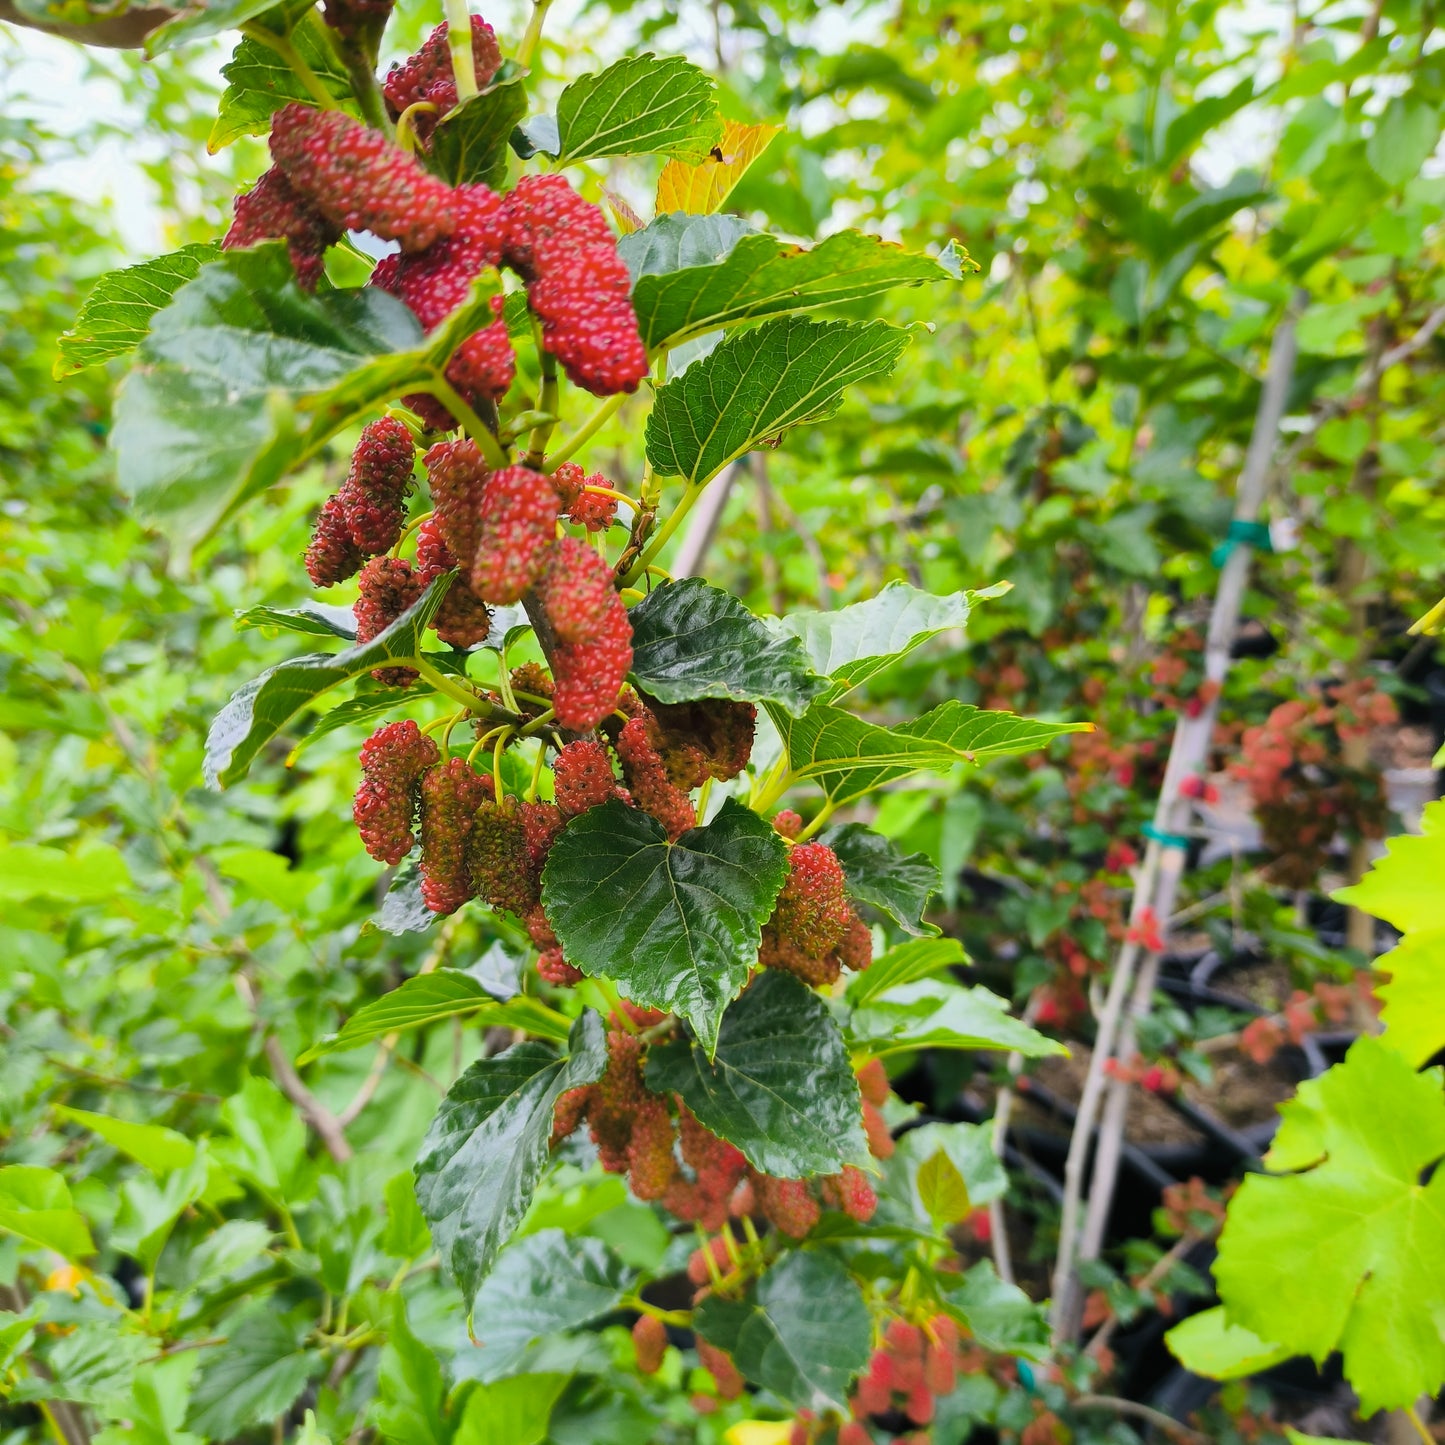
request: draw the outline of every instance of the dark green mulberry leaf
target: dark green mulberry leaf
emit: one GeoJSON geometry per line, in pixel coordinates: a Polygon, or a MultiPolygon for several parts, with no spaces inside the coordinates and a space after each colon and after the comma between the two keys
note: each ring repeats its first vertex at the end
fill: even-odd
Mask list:
{"type": "Polygon", "coordinates": [[[651,1049],[646,1072],[647,1084],[654,1092],[677,1092],[704,1126],[738,1148],[755,1168],[770,1175],[791,1178],[838,1173],[845,1164],[869,1165],[869,1155],[862,1129],[859,1092],[842,1035],[823,1001],[794,976],[772,970],[763,972],[723,1016],[715,1056],[710,1060],[699,1043],[677,1042],[651,1049]]]}
{"type": "Polygon", "coordinates": [[[905,854],[890,840],[857,822],[828,829],[819,839],[833,849],[844,869],[849,897],[884,910],[904,931],[916,936],[939,933],[939,928],[922,920],[930,897],[941,889],[942,881],[937,866],[923,853],[905,854]]]}
{"type": "Polygon", "coordinates": [[[501,1249],[521,1221],[547,1163],[555,1102],[564,1091],[598,1081],[606,1066],[605,1034],[601,1016],[587,1009],[572,1026],[568,1055],[560,1057],[548,1046],[528,1041],[475,1063],[455,1082],[431,1124],[415,1168],[418,1200],[442,1260],[471,1304],[501,1249]]]}
{"type": "Polygon", "coordinates": [[[613,801],[573,819],[551,849],[543,876],[543,903],[568,961],[588,975],[603,975],[615,981],[627,997],[643,1006],[676,1012],[688,1021],[709,1056],[715,1051],[722,1012],[743,986],[757,958],[762,928],[786,875],[786,846],[767,822],[729,798],[713,820],[670,843],[660,824],[648,814],[613,801]]]}
{"type": "Polygon", "coordinates": [[[660,153],[700,162],[721,138],[722,127],[711,78],[690,62],[675,56],[661,58],[646,53],[623,59],[597,74],[583,76],[563,90],[558,102],[556,119],[559,166],[598,156],[660,153]]]}

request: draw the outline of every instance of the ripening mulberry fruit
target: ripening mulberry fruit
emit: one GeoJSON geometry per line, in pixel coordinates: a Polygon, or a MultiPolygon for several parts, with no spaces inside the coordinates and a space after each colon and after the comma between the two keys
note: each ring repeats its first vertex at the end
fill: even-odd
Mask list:
{"type": "Polygon", "coordinates": [[[363,744],[360,753],[362,779],[354,798],[353,815],[368,856],[390,866],[399,863],[414,845],[413,829],[418,805],[418,791],[422,775],[440,759],[435,741],[421,733],[415,721],[407,720],[382,726],[363,744]]]}
{"type": "Polygon", "coordinates": [[[651,711],[658,731],[654,740],[675,784],[687,788],[699,786],[709,776],[718,781],[729,781],[745,768],[752,753],[757,711],[752,704],[719,699],[708,699],[674,704],[651,703],[651,711]]]}
{"type": "Polygon", "coordinates": [[[806,1179],[780,1179],[753,1171],[751,1175],[756,1193],[759,1212],[779,1231],[793,1238],[803,1238],[820,1219],[821,1209],[806,1179]]]}
{"type": "Polygon", "coordinates": [[[608,632],[596,642],[579,644],[559,643],[553,657],[554,683],[553,703],[558,723],[565,729],[582,732],[595,728],[614,708],[633,659],[631,626],[619,596],[610,612],[608,632]]]}
{"type": "Polygon", "coordinates": [[[547,856],[553,844],[565,825],[566,820],[557,805],[541,802],[531,802],[522,804],[522,812],[529,867],[539,879],[547,856]]]}
{"type": "MultiPolygon", "coordinates": [[[[393,119],[417,102],[428,102],[436,107],[435,113],[421,112],[414,117],[414,130],[424,142],[428,140],[440,119],[458,105],[458,94],[450,54],[448,27],[445,21],[433,30],[416,53],[393,66],[382,85],[383,93],[393,119]]],[[[473,64],[478,88],[486,88],[502,62],[494,30],[483,18],[473,15],[471,19],[473,64]]]]}
{"type": "Polygon", "coordinates": [[[837,1445],[872,1445],[872,1438],[865,1427],[859,1421],[847,1421],[840,1427],[837,1437],[837,1445]]]}
{"type": "Polygon", "coordinates": [[[400,539],[405,517],[405,500],[411,485],[414,447],[409,430],[397,419],[385,416],[363,427],[347,476],[337,494],[354,544],[366,557],[373,557],[389,550],[400,539]]]}
{"type": "MultiPolygon", "coordinates": [[[[507,392],[515,376],[516,358],[505,322],[499,319],[488,326],[475,332],[460,345],[449,360],[446,370],[446,377],[468,402],[475,406],[478,400],[498,400],[507,392]]],[[[501,297],[496,297],[496,309],[500,310],[501,297]]]]}
{"type": "Polygon", "coordinates": [[[420,863],[422,897],[428,908],[436,914],[451,914],[472,896],[474,891],[468,860],[468,846],[475,816],[492,792],[491,780],[480,777],[463,759],[452,757],[427,773],[422,781],[420,819],[421,856],[420,863]]]}
{"type": "Polygon", "coordinates": [[[613,569],[593,548],[571,537],[562,537],[549,552],[545,569],[538,583],[538,592],[557,639],[566,644],[584,644],[599,641],[616,627],[618,614],[623,608],[615,590],[613,569]]]}
{"type": "Polygon", "coordinates": [[[686,1199],[686,1213],[674,1210],[680,1217],[700,1223],[706,1230],[721,1230],[728,1216],[730,1202],[739,1182],[746,1173],[746,1160],[738,1149],[710,1133],[679,1100],[678,1113],[678,1131],[683,1160],[694,1172],[695,1180],[686,1199]]]}
{"type": "MultiPolygon", "coordinates": [[[[465,439],[437,443],[426,452],[423,460],[427,473],[437,535],[465,577],[469,575],[477,549],[477,540],[481,525],[482,498],[489,474],[474,441],[465,439]]],[[[474,588],[478,595],[488,600],[487,594],[474,588]]]]}
{"type": "Polygon", "coordinates": [[[667,1346],[666,1327],[660,1319],[651,1315],[641,1315],[634,1324],[631,1332],[635,1350],[637,1367],[640,1373],[647,1375],[655,1374],[661,1366],[667,1346]]]}
{"type": "Polygon", "coordinates": [[[880,1059],[875,1058],[870,1060],[856,1070],[856,1075],[863,1100],[880,1108],[886,1102],[891,1092],[891,1088],[885,1067],[880,1059]]]}
{"type": "Polygon", "coordinates": [[[536,904],[536,892],[526,861],[525,829],[519,809],[505,800],[501,803],[487,802],[478,807],[472,820],[466,855],[475,894],[492,908],[524,915],[536,904]]]}
{"type": "Polygon", "coordinates": [[[702,1286],[711,1283],[715,1277],[727,1276],[734,1269],[733,1244],[726,1230],[720,1230],[690,1255],[686,1268],[687,1277],[695,1285],[702,1286]]]}
{"type": "MultiPolygon", "coordinates": [[[[472,592],[465,578],[459,576],[453,579],[431,624],[439,639],[454,647],[471,648],[485,641],[491,630],[491,614],[482,600],[472,592]]],[[[443,573],[455,569],[457,564],[442,539],[434,516],[418,527],[415,570],[419,580],[424,588],[443,573]]]]}
{"type": "Polygon", "coordinates": [[[873,1216],[878,1202],[876,1194],[864,1173],[854,1165],[846,1165],[840,1174],[823,1180],[824,1189],[831,1202],[835,1202],[842,1211],[859,1222],[865,1222],[873,1216]]]}
{"type": "Polygon", "coordinates": [[[865,1101],[862,1106],[862,1112],[865,1135],[870,1153],[877,1159],[889,1159],[896,1149],[896,1143],[879,1109],[870,1102],[865,1101]]]}
{"type": "Polygon", "coordinates": [[[857,916],[853,915],[837,948],[837,955],[843,966],[855,972],[861,972],[870,967],[873,960],[873,941],[871,929],[857,916]]]}
{"type": "Polygon", "coordinates": [[[330,221],[304,196],[294,189],[282,170],[272,165],[250,191],[235,200],[233,220],[221,243],[223,249],[245,248],[266,240],[283,239],[287,241],[289,255],[300,286],[312,291],[323,272],[325,250],[341,238],[341,229],[330,221]]]}
{"type": "Polygon", "coordinates": [[[665,765],[653,745],[648,717],[638,717],[629,720],[617,734],[616,749],[633,802],[659,821],[673,840],[695,825],[696,815],[690,798],[669,779],[665,765]]]}
{"type": "Polygon", "coordinates": [[[593,1086],[587,1085],[565,1091],[558,1097],[554,1110],[553,1127],[549,1143],[552,1147],[576,1131],[585,1116],[591,1100],[593,1086]]]}
{"type": "Polygon", "coordinates": [[[481,514],[471,572],[472,590],[494,603],[517,603],[541,574],[556,543],[557,496],[547,477],[524,466],[511,466],[490,475],[481,498],[481,514]]]}
{"type": "Polygon", "coordinates": [[[890,1409],[893,1386],[893,1360],[886,1350],[878,1349],[871,1356],[868,1369],[858,1382],[854,1398],[854,1413],[861,1415],[880,1415],[890,1409]]]}
{"type": "Polygon", "coordinates": [[[323,505],[318,515],[304,559],[305,568],[314,586],[323,587],[335,584],[355,574],[365,559],[352,540],[344,509],[338,497],[332,494],[323,505]]]}
{"type": "Polygon", "coordinates": [[[632,392],[648,374],[648,360],[630,298],[630,275],[611,238],[604,244],[580,247],[574,252],[553,251],[527,290],[529,306],[542,322],[542,346],[560,362],[571,382],[598,397],[632,392]]]}
{"type": "Polygon", "coordinates": [[[641,1200],[651,1201],[663,1198],[677,1171],[673,1150],[674,1130],[672,1118],[661,1099],[649,1093],[638,1104],[634,1112],[628,1150],[628,1170],[629,1186],[634,1196],[641,1200]]]}
{"type": "Polygon", "coordinates": [[[545,949],[540,953],[538,961],[538,975],[544,981],[556,987],[570,987],[580,982],[584,975],[580,970],[567,963],[561,949],[553,947],[545,949]]]}
{"type": "Polygon", "coordinates": [[[764,966],[790,971],[813,986],[831,983],[838,978],[842,963],[835,952],[853,916],[844,892],[845,880],[842,867],[833,851],[822,843],[806,843],[795,846],[789,853],[789,874],[764,932],[760,960],[764,966]]]}
{"type": "Polygon", "coordinates": [[[941,1342],[928,1345],[925,1356],[924,1383],[934,1395],[946,1396],[952,1394],[957,1382],[957,1372],[954,1352],[941,1342]]]}
{"type": "Polygon", "coordinates": [[[348,230],[367,230],[382,238],[399,242],[405,252],[421,251],[452,232],[457,220],[453,189],[423,170],[413,158],[381,134],[338,110],[320,111],[294,101],[273,114],[270,143],[273,158],[285,173],[293,189],[309,199],[331,223],[348,230]]]}
{"type": "Polygon", "coordinates": [[[789,809],[785,809],[776,814],[772,821],[775,831],[785,838],[796,839],[803,826],[803,820],[799,814],[789,809]]]}
{"type": "Polygon", "coordinates": [[[576,252],[585,246],[615,245],[615,239],[600,209],[584,200],[561,175],[524,175],[505,199],[503,218],[504,259],[525,279],[531,280],[552,253],[576,252]]]}
{"type": "Polygon", "coordinates": [[[745,1383],[732,1359],[727,1353],[698,1337],[695,1342],[700,1364],[713,1376],[719,1397],[724,1400],[734,1400],[742,1394],[745,1383]]]}
{"type": "Polygon", "coordinates": [[[582,467],[574,462],[565,462],[558,466],[551,477],[562,499],[563,511],[572,524],[586,527],[589,532],[605,531],[616,518],[618,503],[616,498],[588,491],[587,487],[600,487],[613,488],[611,482],[601,474],[585,475],[582,467]]]}
{"type": "MultiPolygon", "coordinates": [[[[483,270],[500,263],[502,245],[502,199],[483,184],[467,184],[452,193],[457,225],[451,234],[419,253],[385,257],[374,266],[369,283],[396,296],[410,308],[426,330],[431,331],[467,301],[472,283],[483,270]]],[[[500,314],[499,297],[494,300],[494,310],[500,314]]]]}
{"type": "MultiPolygon", "coordinates": [[[[358,599],[354,606],[357,643],[372,641],[418,601],[423,590],[410,565],[403,559],[381,556],[370,559],[361,569],[358,599]]],[[[372,670],[372,677],[385,685],[406,686],[416,679],[415,670],[404,667],[383,667],[372,670]]]]}
{"type": "Polygon", "coordinates": [[[616,784],[606,748],[598,742],[584,739],[570,742],[560,750],[554,764],[554,794],[557,805],[565,817],[571,818],[607,801],[616,794],[616,784]]]}
{"type": "Polygon", "coordinates": [[[618,1029],[608,1033],[608,1063],[601,1079],[597,1082],[589,1112],[590,1134],[598,1149],[600,1163],[608,1173],[625,1173],[629,1164],[628,1152],[634,1116],[648,1095],[643,1083],[640,1065],[641,1040],[618,1029]]]}
{"type": "Polygon", "coordinates": [[[933,1419],[935,1410],[933,1394],[924,1382],[920,1381],[909,1392],[904,1408],[904,1412],[912,1423],[919,1425],[928,1425],[933,1419]]]}

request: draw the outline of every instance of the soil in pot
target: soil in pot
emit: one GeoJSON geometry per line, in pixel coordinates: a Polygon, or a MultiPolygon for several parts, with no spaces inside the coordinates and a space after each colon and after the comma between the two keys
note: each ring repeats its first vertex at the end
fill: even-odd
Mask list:
{"type": "Polygon", "coordinates": [[[1244,956],[1227,962],[1216,955],[1203,960],[1195,971],[1192,981],[1197,992],[1202,991],[1216,999],[1237,999],[1242,1006],[1265,1013],[1279,1012],[1288,1003],[1296,987],[1290,966],[1282,960],[1244,956]]]}
{"type": "MultiPolygon", "coordinates": [[[[1134,1089],[1127,1118],[1126,1136],[1129,1142],[1147,1149],[1158,1147],[1198,1148],[1204,1141],[1200,1133],[1177,1115],[1161,1098],[1141,1089],[1134,1089]]],[[[1055,1096],[1074,1107],[1080,1102],[1092,1052],[1086,1044],[1070,1043],[1070,1056],[1046,1058],[1031,1073],[1055,1096]]],[[[1028,1098],[1027,1091],[1021,1089],[1015,1108],[1022,1123],[1026,1117],[1028,1124],[1067,1136],[1070,1131],[1068,1123],[1028,1098]]]]}
{"type": "Polygon", "coordinates": [[[1303,1057],[1298,1050],[1283,1049],[1262,1065],[1233,1050],[1211,1056],[1212,1080],[1207,1085],[1186,1077],[1181,1090],[1188,1102],[1212,1115],[1232,1128],[1241,1131],[1274,1122],[1278,1105],[1294,1096],[1300,1081],[1309,1073],[1303,1057]]]}

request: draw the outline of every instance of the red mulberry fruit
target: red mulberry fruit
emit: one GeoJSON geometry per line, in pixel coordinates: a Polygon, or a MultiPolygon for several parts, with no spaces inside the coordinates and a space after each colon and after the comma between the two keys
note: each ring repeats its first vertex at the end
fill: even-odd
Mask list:
{"type": "Polygon", "coordinates": [[[864,1173],[855,1166],[847,1165],[841,1173],[824,1181],[825,1190],[832,1201],[845,1213],[859,1222],[866,1222],[874,1214],[878,1202],[876,1194],[864,1173]]]}
{"type": "MultiPolygon", "coordinates": [[[[455,647],[470,648],[483,642],[490,633],[491,615],[482,600],[472,593],[464,578],[459,576],[453,580],[431,625],[441,640],[455,647]]],[[[434,516],[418,527],[415,571],[424,588],[443,573],[455,569],[457,565],[441,536],[434,516]]]]}
{"type": "MultiPolygon", "coordinates": [[[[364,643],[373,640],[418,601],[424,589],[405,560],[383,556],[370,559],[362,569],[359,581],[359,596],[354,608],[357,642],[364,643]]],[[[373,670],[372,677],[385,685],[406,686],[416,678],[415,670],[403,667],[384,667],[373,670]]]]}
{"type": "Polygon", "coordinates": [[[879,1109],[871,1103],[865,1101],[862,1106],[863,1124],[869,1151],[875,1158],[886,1160],[892,1156],[896,1148],[896,1143],[879,1109]]]}
{"type": "Polygon", "coordinates": [[[556,947],[542,950],[538,962],[538,974],[542,980],[556,987],[573,987],[584,977],[581,971],[566,962],[562,951],[556,947]]]}
{"type": "Polygon", "coordinates": [[[862,1097],[867,1103],[880,1107],[886,1102],[891,1092],[891,1088],[884,1064],[875,1057],[857,1069],[856,1074],[862,1097]]]}
{"type": "Polygon", "coordinates": [[[563,176],[552,175],[528,175],[521,178],[514,189],[504,198],[503,225],[504,259],[525,279],[531,279],[544,258],[553,251],[561,253],[593,245],[616,245],[614,237],[600,209],[581,198],[563,176]]]}
{"type": "Polygon", "coordinates": [[[482,499],[489,473],[474,442],[470,438],[433,445],[424,456],[434,514],[435,529],[440,539],[465,576],[470,572],[481,524],[482,499]]]}
{"type": "Polygon", "coordinates": [[[700,1363],[713,1376],[719,1397],[724,1400],[737,1399],[743,1391],[745,1383],[730,1355],[699,1337],[695,1341],[700,1363]]]}
{"type": "Polygon", "coordinates": [[[566,820],[557,805],[538,802],[522,804],[522,810],[529,865],[539,877],[551,847],[565,825],[566,820]]]}
{"type": "Polygon", "coordinates": [[[399,241],[404,251],[421,251],[452,232],[457,220],[453,189],[424,171],[415,160],[381,134],[340,111],[320,111],[299,103],[290,103],[272,117],[271,152],[294,189],[309,199],[331,223],[349,230],[368,230],[382,238],[399,241]]]}
{"type": "Polygon", "coordinates": [[[550,1143],[553,1147],[563,1139],[571,1135],[580,1125],[590,1104],[593,1090],[591,1086],[583,1086],[562,1092],[554,1108],[554,1120],[550,1143]]]}
{"type": "Polygon", "coordinates": [[[353,455],[349,472],[338,493],[351,538],[361,552],[371,558],[389,550],[400,539],[405,517],[405,498],[411,487],[414,447],[409,430],[396,418],[384,417],[365,425],[353,455]]]}
{"type": "Polygon", "coordinates": [[[502,198],[480,183],[461,186],[454,193],[456,227],[452,234],[419,253],[384,258],[374,268],[369,282],[399,297],[413,312],[426,330],[431,331],[467,301],[473,280],[486,268],[500,263],[502,245],[502,198]]]}
{"type": "Polygon", "coordinates": [[[568,520],[593,532],[606,530],[615,518],[618,504],[616,499],[586,490],[588,486],[612,488],[611,482],[601,474],[585,475],[582,466],[572,462],[566,462],[559,465],[552,474],[552,480],[558,491],[568,520]]]}
{"type": "Polygon", "coordinates": [[[634,1116],[649,1096],[643,1083],[640,1064],[641,1040],[618,1029],[608,1033],[608,1063],[602,1078],[598,1081],[589,1111],[589,1123],[591,1136],[599,1151],[599,1161],[608,1173],[625,1173],[629,1166],[629,1152],[634,1116]]]}
{"type": "Polygon", "coordinates": [[[610,238],[606,244],[583,247],[566,253],[556,248],[537,262],[538,278],[528,285],[528,304],[541,321],[543,348],[556,357],[573,383],[599,397],[634,391],[649,372],[647,354],[639,333],[635,312],[629,297],[630,277],[610,238]]]}
{"type": "Polygon", "coordinates": [[[561,749],[554,764],[554,793],[558,807],[566,818],[573,817],[605,802],[616,794],[616,783],[607,751],[603,745],[591,740],[576,740],[561,749]]]}
{"type": "Polygon", "coordinates": [[[413,829],[418,805],[418,789],[423,774],[438,762],[439,754],[435,741],[420,732],[415,722],[408,720],[382,726],[362,745],[360,755],[362,780],[354,799],[353,815],[366,851],[374,859],[390,866],[399,863],[414,845],[413,829]]]}
{"type": "Polygon", "coordinates": [[[845,876],[836,855],[823,843],[807,843],[795,846],[789,854],[789,875],[777,900],[773,915],[764,929],[760,960],[764,966],[787,970],[814,986],[831,983],[838,978],[842,962],[835,952],[854,916],[845,896],[845,876]]]}
{"type": "Polygon", "coordinates": [[[473,771],[463,759],[452,757],[427,773],[422,781],[420,819],[422,897],[428,908],[436,914],[451,914],[472,896],[474,891],[468,860],[468,846],[475,816],[492,792],[490,782],[473,771]]]}
{"type": "Polygon", "coordinates": [[[672,783],[662,760],[653,745],[647,717],[638,717],[628,721],[618,733],[616,747],[626,781],[634,803],[657,819],[663,826],[669,837],[674,839],[696,824],[695,810],[688,795],[672,783]]]}
{"type": "MultiPolygon", "coordinates": [[[[416,53],[392,67],[383,84],[383,92],[393,119],[415,103],[426,101],[436,106],[436,114],[422,113],[415,117],[415,131],[423,141],[427,141],[440,119],[458,105],[458,94],[451,60],[447,25],[444,21],[433,30],[416,53]]],[[[478,89],[488,86],[501,64],[501,55],[493,29],[483,18],[473,15],[471,19],[473,61],[478,89]]]]}
{"type": "Polygon", "coordinates": [[[269,239],[285,239],[298,282],[304,289],[313,290],[323,271],[323,260],[326,249],[340,239],[341,229],[326,218],[308,199],[293,188],[282,170],[272,165],[250,191],[235,200],[233,221],[221,243],[223,249],[244,248],[269,239]]]}
{"type": "MultiPolygon", "coordinates": [[[[446,377],[463,397],[474,406],[478,400],[498,400],[507,392],[515,376],[516,358],[504,321],[499,320],[474,333],[457,348],[446,367],[446,377]]],[[[496,301],[500,307],[501,298],[497,296],[496,301]]]]}
{"type": "Polygon", "coordinates": [[[796,839],[803,827],[803,818],[793,810],[781,810],[772,820],[775,831],[785,838],[796,839]]]}
{"type": "Polygon", "coordinates": [[[687,788],[699,786],[709,776],[718,781],[728,781],[742,771],[751,756],[756,722],[756,708],[750,703],[713,699],[673,704],[653,703],[651,709],[657,728],[655,743],[676,785],[687,788]]]}
{"type": "Polygon", "coordinates": [[[837,948],[838,957],[843,966],[860,973],[870,967],[873,960],[873,941],[871,928],[855,915],[851,919],[837,948]]]}
{"type": "Polygon", "coordinates": [[[334,495],[326,500],[318,515],[304,559],[305,568],[314,586],[323,587],[335,584],[355,574],[365,559],[352,540],[344,509],[338,496],[334,495]]]}
{"type": "Polygon", "coordinates": [[[551,551],[537,590],[556,637],[562,642],[572,644],[595,643],[616,627],[618,614],[625,610],[615,590],[613,569],[592,547],[571,537],[563,537],[551,551]]]}
{"type": "Polygon", "coordinates": [[[582,644],[558,644],[553,658],[554,678],[553,702],[558,723],[565,729],[584,732],[596,727],[614,708],[632,662],[631,627],[619,597],[607,635],[595,642],[582,644]]]}
{"type": "Polygon", "coordinates": [[[820,1219],[821,1208],[805,1179],[782,1179],[754,1172],[752,1176],[759,1210],[768,1221],[782,1233],[794,1238],[803,1238],[820,1219]]]}
{"type": "Polygon", "coordinates": [[[631,1331],[636,1354],[637,1368],[641,1374],[654,1375],[661,1367],[667,1346],[666,1328],[661,1320],[652,1315],[641,1315],[635,1323],[631,1331]]]}
{"type": "Polygon", "coordinates": [[[511,466],[491,475],[482,494],[481,519],[471,571],[472,590],[493,603],[516,603],[543,571],[556,539],[557,496],[554,489],[543,475],[523,466],[511,466]]]}

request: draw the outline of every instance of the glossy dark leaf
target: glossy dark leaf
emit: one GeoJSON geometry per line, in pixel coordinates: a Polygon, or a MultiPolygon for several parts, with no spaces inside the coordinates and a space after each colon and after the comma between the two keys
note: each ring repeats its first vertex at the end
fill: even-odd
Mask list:
{"type": "Polygon", "coordinates": [[[418,602],[370,642],[333,654],[309,654],[277,665],[238,691],[215,718],[206,739],[205,774],[211,786],[226,787],[242,778],[258,752],[305,705],[334,686],[382,666],[415,657],[421,650],[422,634],[441,603],[453,574],[437,577],[418,602]]]}
{"type": "Polygon", "coordinates": [[[542,879],[545,911],[569,962],[588,974],[614,979],[624,996],[643,1006],[675,1012],[687,1020],[709,1055],[715,1049],[722,1011],[737,996],[757,958],[762,928],[785,877],[785,845],[768,823],[730,798],[710,822],[670,842],[658,821],[615,800],[573,819],[551,849],[542,879]]]}
{"type": "Polygon", "coordinates": [[[872,1342],[872,1321],[860,1289],[836,1256],[818,1251],[792,1251],[773,1265],[739,1302],[713,1294],[704,1300],[693,1316],[696,1330],[710,1343],[729,1352],[745,1378],[795,1406],[813,1409],[844,1408],[849,1386],[868,1363],[872,1342]]]}
{"type": "Polygon", "coordinates": [[[846,1163],[869,1166],[870,1158],[862,1130],[859,1092],[842,1035],[823,1001],[791,974],[766,969],[725,1013],[712,1060],[698,1042],[678,1041],[651,1049],[646,1070],[647,1085],[656,1092],[677,1092],[703,1125],[741,1150],[753,1166],[764,1173],[789,1178],[838,1173],[846,1163]]]}
{"type": "Polygon", "coordinates": [[[904,931],[917,936],[939,933],[937,926],[922,921],[930,897],[940,890],[942,881],[938,869],[925,853],[904,854],[895,843],[857,822],[828,829],[819,839],[835,851],[844,870],[849,897],[884,910],[904,931]]]}
{"type": "Polygon", "coordinates": [[[605,1031],[599,1014],[587,1009],[572,1026],[568,1054],[560,1056],[544,1043],[523,1042],[497,1055],[478,1060],[454,1083],[431,1125],[416,1163],[417,1198],[445,1267],[462,1290],[469,1307],[502,1247],[521,1221],[547,1163],[555,1103],[565,1090],[595,1082],[606,1067],[605,1031]]]}
{"type": "Polygon", "coordinates": [[[706,482],[728,463],[762,443],[774,441],[794,426],[824,420],[836,411],[848,386],[890,372],[910,338],[908,332],[884,322],[813,321],[785,316],[732,336],[661,389],[646,425],[646,455],[660,476],[681,476],[696,485],[706,482]]]}
{"type": "Polygon", "coordinates": [[[731,594],[698,578],[662,583],[628,613],[633,627],[633,679],[645,692],[667,704],[711,697],[773,703],[798,716],[828,684],[810,670],[802,645],[794,638],[776,636],[731,594]]]}

